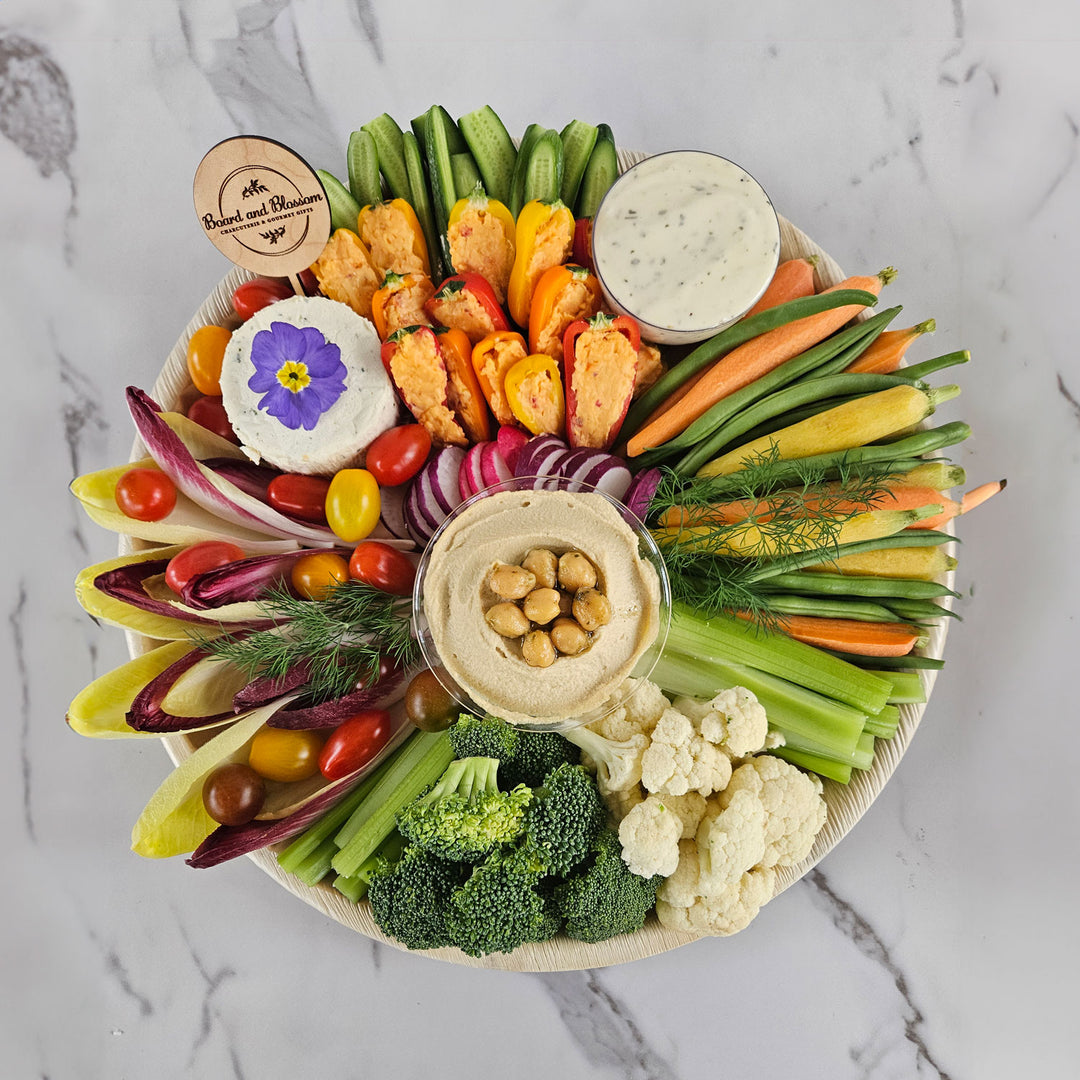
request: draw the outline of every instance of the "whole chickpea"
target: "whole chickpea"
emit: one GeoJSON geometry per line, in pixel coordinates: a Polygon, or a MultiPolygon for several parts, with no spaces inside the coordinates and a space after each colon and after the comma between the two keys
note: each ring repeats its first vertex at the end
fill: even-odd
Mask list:
{"type": "Polygon", "coordinates": [[[534,630],[526,634],[522,642],[522,656],[530,666],[545,668],[551,666],[557,657],[551,638],[547,632],[540,630],[534,630]]]}
{"type": "Polygon", "coordinates": [[[536,587],[536,579],[533,573],[521,566],[497,562],[490,572],[488,579],[489,586],[494,593],[505,600],[514,600],[521,599],[527,595],[536,587]]]}
{"type": "Polygon", "coordinates": [[[574,617],[585,631],[592,632],[607,624],[611,618],[611,606],[607,597],[596,588],[588,588],[580,591],[575,596],[572,607],[574,617]]]}
{"type": "Polygon", "coordinates": [[[536,587],[549,588],[555,588],[557,584],[558,558],[549,549],[531,549],[522,561],[521,566],[535,576],[536,587]]]}
{"type": "Polygon", "coordinates": [[[589,559],[579,551],[570,551],[559,557],[558,576],[560,587],[575,593],[581,590],[595,587],[597,583],[597,571],[589,559]]]}
{"type": "Polygon", "coordinates": [[[525,616],[534,623],[541,625],[549,623],[560,614],[560,595],[557,590],[549,588],[539,588],[530,592],[523,601],[522,608],[525,616]]]}
{"type": "Polygon", "coordinates": [[[560,654],[569,655],[577,655],[586,649],[589,644],[589,639],[587,634],[575,620],[570,618],[560,617],[553,624],[550,633],[551,641],[560,654]]]}
{"type": "Polygon", "coordinates": [[[529,620],[521,609],[514,603],[506,601],[494,605],[486,611],[485,618],[491,629],[501,636],[511,638],[520,637],[531,629],[529,620]]]}

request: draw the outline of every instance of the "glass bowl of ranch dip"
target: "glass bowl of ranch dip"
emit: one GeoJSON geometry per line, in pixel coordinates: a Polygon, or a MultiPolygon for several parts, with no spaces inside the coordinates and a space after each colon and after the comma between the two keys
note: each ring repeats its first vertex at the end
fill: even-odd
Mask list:
{"type": "Polygon", "coordinates": [[[661,554],[646,526],[611,496],[581,483],[549,477],[521,477],[483,489],[457,508],[435,533],[422,556],[413,593],[413,626],[426,663],[464,711],[498,716],[517,726],[537,730],[563,730],[596,721],[619,707],[655,666],[667,637],[671,608],[670,586],[661,554]]]}
{"type": "Polygon", "coordinates": [[[644,339],[663,344],[690,344],[707,339],[742,317],[762,296],[779,264],[780,232],[778,217],[766,191],[748,172],[730,160],[701,150],[671,151],[646,158],[623,173],[606,193],[593,220],[592,253],[595,270],[609,304],[618,312],[637,319],[644,339]]]}

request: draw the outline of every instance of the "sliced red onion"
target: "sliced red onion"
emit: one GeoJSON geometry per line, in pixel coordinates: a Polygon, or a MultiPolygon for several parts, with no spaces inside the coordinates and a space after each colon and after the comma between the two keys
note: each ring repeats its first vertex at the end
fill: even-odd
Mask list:
{"type": "Polygon", "coordinates": [[[336,541],[332,532],[327,528],[296,522],[266,505],[196,459],[180,437],[170,426],[157,403],[137,387],[127,387],[127,400],[136,427],[151,457],[186,496],[221,519],[264,534],[301,541],[313,546],[332,546],[336,541]]]}
{"type": "Polygon", "coordinates": [[[414,484],[417,494],[417,506],[423,519],[427,524],[432,534],[446,515],[436,497],[431,475],[425,468],[416,479],[414,484]]]}
{"type": "Polygon", "coordinates": [[[385,487],[380,490],[380,519],[383,525],[392,536],[402,540],[411,540],[405,515],[404,505],[407,489],[402,485],[394,487],[385,487]]]}
{"type": "Polygon", "coordinates": [[[514,469],[515,476],[529,476],[546,475],[537,471],[535,467],[537,459],[542,456],[549,456],[554,449],[566,453],[568,449],[567,444],[557,437],[552,435],[540,435],[529,440],[519,453],[514,469]]]}
{"type": "Polygon", "coordinates": [[[499,450],[511,471],[516,473],[516,465],[519,455],[530,439],[529,435],[521,429],[508,425],[501,425],[498,431],[496,438],[499,450]]]}
{"type": "Polygon", "coordinates": [[[623,496],[623,500],[628,510],[642,523],[646,521],[651,503],[654,497],[662,475],[660,468],[651,468],[638,473],[633,479],[623,496]]]}
{"type": "Polygon", "coordinates": [[[618,458],[608,454],[606,461],[597,462],[584,479],[584,483],[601,492],[620,501],[631,483],[631,473],[625,464],[618,458]]]}
{"type": "Polygon", "coordinates": [[[410,486],[404,502],[404,512],[409,533],[419,546],[424,546],[434,533],[434,529],[421,511],[419,505],[419,496],[420,486],[418,480],[414,480],[410,486]]]}
{"type": "Polygon", "coordinates": [[[460,503],[459,477],[466,454],[460,447],[448,446],[439,450],[425,467],[425,471],[429,471],[432,490],[436,502],[445,515],[449,515],[460,503]]]}

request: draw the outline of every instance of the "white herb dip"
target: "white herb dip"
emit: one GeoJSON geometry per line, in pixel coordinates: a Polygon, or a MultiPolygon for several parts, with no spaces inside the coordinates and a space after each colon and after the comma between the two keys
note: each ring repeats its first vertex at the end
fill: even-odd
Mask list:
{"type": "Polygon", "coordinates": [[[593,222],[592,246],[595,270],[611,306],[637,319],[647,340],[673,344],[703,340],[741,317],[762,296],[779,263],[780,239],[777,215],[766,192],[744,169],[727,159],[703,151],[675,151],[647,158],[624,173],[606,193],[593,222]]]}

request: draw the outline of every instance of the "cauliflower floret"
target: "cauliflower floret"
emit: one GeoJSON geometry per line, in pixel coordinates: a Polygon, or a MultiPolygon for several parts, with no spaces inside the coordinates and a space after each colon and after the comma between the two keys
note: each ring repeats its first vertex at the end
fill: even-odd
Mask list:
{"type": "Polygon", "coordinates": [[[652,732],[651,744],[641,757],[642,781],[649,791],[680,795],[694,790],[705,796],[725,788],[731,776],[731,761],[721,750],[698,734],[690,718],[673,708],[667,708],[652,732]]]}
{"type": "MultiPolygon", "coordinates": [[[[678,905],[663,896],[664,885],[657,902],[656,910],[659,921],[667,929],[689,933],[725,936],[740,932],[755,918],[762,905],[771,898],[775,885],[775,869],[757,868],[745,873],[725,888],[707,896],[699,896],[689,905],[678,905]]],[[[684,895],[676,892],[675,899],[683,899],[684,895]]]]}
{"type": "Polygon", "coordinates": [[[601,793],[605,805],[614,822],[618,824],[635,806],[644,801],[647,794],[639,783],[620,791],[610,791],[601,793]]]}
{"type": "Polygon", "coordinates": [[[702,894],[712,895],[737,881],[742,874],[759,864],[766,851],[766,832],[767,816],[765,807],[755,791],[744,787],[730,794],[726,792],[709,804],[696,836],[699,853],[702,894]]]}
{"type": "Polygon", "coordinates": [[[765,710],[752,692],[742,687],[735,687],[722,691],[708,702],[710,712],[700,720],[700,729],[703,736],[711,742],[723,745],[725,750],[733,757],[744,757],[762,750],[768,733],[768,722],[765,710]]]}
{"type": "Polygon", "coordinates": [[[826,818],[827,808],[822,796],[823,786],[819,778],[804,772],[788,762],[770,755],[764,755],[752,759],[735,770],[719,801],[724,806],[740,792],[750,792],[762,805],[766,813],[765,850],[759,862],[765,867],[794,865],[807,857],[826,818]]]}
{"type": "Polygon", "coordinates": [[[663,713],[669,706],[668,700],[656,685],[644,679],[627,679],[607,704],[608,708],[617,701],[618,705],[601,718],[587,725],[589,729],[613,741],[624,741],[637,734],[650,734],[663,713]]]}
{"type": "Polygon", "coordinates": [[[657,893],[657,899],[677,908],[690,907],[699,897],[699,880],[700,866],[697,846],[693,839],[684,839],[679,842],[679,860],[675,871],[664,880],[657,893]]]}
{"type": "Polygon", "coordinates": [[[582,750],[582,761],[586,768],[595,773],[598,787],[602,794],[630,789],[642,780],[642,756],[649,744],[649,736],[645,734],[636,734],[624,740],[611,740],[586,726],[565,731],[564,737],[582,750]]]}
{"type": "Polygon", "coordinates": [[[667,808],[679,817],[683,826],[682,839],[690,839],[694,837],[707,809],[707,801],[700,793],[692,791],[682,795],[663,794],[662,800],[667,808]]]}
{"type": "Polygon", "coordinates": [[[661,797],[650,796],[630,810],[618,826],[623,860],[632,872],[645,878],[658,874],[667,877],[676,871],[679,859],[679,842],[683,826],[680,818],[666,807],[661,797]]]}

